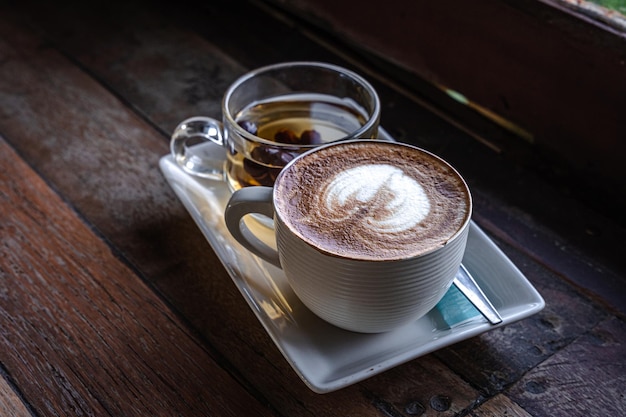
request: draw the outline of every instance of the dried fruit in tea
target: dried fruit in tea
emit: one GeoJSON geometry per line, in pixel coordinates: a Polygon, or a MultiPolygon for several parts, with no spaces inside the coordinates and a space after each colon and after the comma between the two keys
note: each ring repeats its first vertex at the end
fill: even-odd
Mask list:
{"type": "Polygon", "coordinates": [[[298,144],[300,140],[296,133],[290,129],[282,128],[276,132],[273,139],[277,142],[291,144],[298,144]]]}
{"type": "MultiPolygon", "coordinates": [[[[286,150],[275,147],[258,144],[250,153],[250,158],[243,158],[243,166],[246,173],[251,177],[260,185],[272,186],[276,178],[284,166],[299,155],[299,152],[294,150],[286,150]]],[[[323,143],[320,133],[312,129],[303,131],[299,137],[293,130],[286,128],[282,128],[274,134],[274,141],[279,143],[295,145],[315,145],[323,143]]],[[[258,131],[257,126],[250,121],[242,120],[237,123],[248,132],[256,135],[258,131]]]]}
{"type": "Polygon", "coordinates": [[[303,131],[300,137],[300,142],[301,144],[312,145],[317,145],[322,143],[322,141],[321,134],[315,130],[311,129],[312,130],[307,130],[303,131]]]}
{"type": "Polygon", "coordinates": [[[254,160],[264,164],[272,166],[281,167],[285,165],[292,160],[299,154],[295,151],[283,150],[275,148],[263,146],[257,146],[251,151],[251,156],[254,160]]]}
{"type": "Polygon", "coordinates": [[[243,161],[244,171],[248,174],[260,185],[272,186],[273,180],[269,172],[269,168],[263,165],[261,165],[249,159],[245,158],[243,161]]]}
{"type": "Polygon", "coordinates": [[[276,142],[292,144],[313,145],[322,144],[322,139],[320,133],[313,129],[304,130],[299,137],[293,130],[287,128],[283,128],[275,133],[274,138],[276,142]]]}
{"type": "Polygon", "coordinates": [[[261,185],[272,186],[276,177],[284,166],[292,160],[298,155],[298,151],[283,150],[265,146],[257,146],[252,151],[250,155],[252,159],[244,158],[243,163],[245,171],[255,180],[261,185]]]}

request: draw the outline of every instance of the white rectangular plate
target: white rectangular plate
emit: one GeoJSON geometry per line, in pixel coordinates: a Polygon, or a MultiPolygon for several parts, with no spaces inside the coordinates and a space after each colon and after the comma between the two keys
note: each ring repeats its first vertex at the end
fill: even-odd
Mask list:
{"type": "MultiPolygon", "coordinates": [[[[330,392],[360,381],[405,362],[495,328],[527,317],[541,310],[545,306],[542,297],[515,266],[476,225],[472,223],[463,262],[504,319],[497,327],[487,322],[453,286],[441,302],[424,317],[397,330],[380,334],[359,334],[337,328],[321,320],[302,305],[290,288],[282,271],[252,255],[234,240],[226,228],[223,217],[224,210],[231,193],[225,181],[204,179],[187,175],[170,156],[163,156],[160,161],[160,167],[166,179],[188,211],[218,256],[242,295],[285,358],[308,387],[318,393],[330,392]]],[[[223,158],[223,148],[210,144],[209,151],[216,159],[223,158]]]]}

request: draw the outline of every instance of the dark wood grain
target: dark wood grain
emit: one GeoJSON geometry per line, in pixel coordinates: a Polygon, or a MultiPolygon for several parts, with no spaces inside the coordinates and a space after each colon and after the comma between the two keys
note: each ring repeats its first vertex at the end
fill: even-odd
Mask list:
{"type": "Polygon", "coordinates": [[[216,409],[225,415],[272,415],[269,411],[240,386],[238,382],[216,364],[207,352],[168,308],[110,249],[32,170],[23,163],[4,141],[0,141],[0,165],[4,167],[0,175],[0,210],[3,214],[0,235],[1,254],[0,271],[1,280],[0,319],[3,328],[0,340],[3,366],[30,405],[42,415],[72,414],[77,415],[199,415],[216,409]]]}
{"type": "Polygon", "coordinates": [[[468,383],[450,373],[447,367],[442,363],[429,356],[413,363],[409,366],[396,368],[361,384],[368,389],[373,402],[382,412],[386,411],[392,416],[392,409],[402,415],[420,415],[421,410],[427,415],[457,415],[468,412],[480,401],[481,395],[468,383]],[[435,385],[430,375],[438,375],[435,385]]]}
{"type": "Polygon", "coordinates": [[[532,414],[548,414],[554,416],[593,415],[624,415],[626,408],[626,397],[623,390],[626,385],[626,326],[623,321],[615,319],[607,319],[566,348],[562,353],[547,360],[527,374],[512,389],[510,395],[532,414]]]}

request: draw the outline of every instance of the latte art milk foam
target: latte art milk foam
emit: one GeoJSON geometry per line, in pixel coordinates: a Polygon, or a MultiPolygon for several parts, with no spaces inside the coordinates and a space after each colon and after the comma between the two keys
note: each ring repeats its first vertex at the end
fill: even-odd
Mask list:
{"type": "Polygon", "coordinates": [[[436,156],[416,148],[380,141],[360,141],[339,147],[322,147],[303,159],[295,161],[293,165],[282,173],[274,188],[278,196],[277,215],[297,234],[311,246],[324,253],[355,259],[374,260],[402,259],[426,253],[444,245],[463,227],[470,215],[470,196],[466,184],[454,169],[436,156]]]}

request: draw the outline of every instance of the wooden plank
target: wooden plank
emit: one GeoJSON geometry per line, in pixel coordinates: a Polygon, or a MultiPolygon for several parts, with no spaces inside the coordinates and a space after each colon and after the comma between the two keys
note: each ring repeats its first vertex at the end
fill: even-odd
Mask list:
{"type": "Polygon", "coordinates": [[[476,409],[472,410],[470,415],[474,417],[500,417],[504,416],[509,417],[532,417],[532,415],[527,412],[517,404],[504,395],[500,394],[482,404],[476,409]]]}
{"type": "Polygon", "coordinates": [[[0,142],[0,210],[3,214],[0,230],[0,320],[2,324],[0,360],[33,409],[42,415],[162,415],[200,415],[219,410],[226,415],[268,415],[272,414],[247,392],[225,371],[215,364],[208,353],[188,331],[185,326],[134,272],[121,262],[106,244],[93,233],[4,142],[0,142]]]}
{"type": "Polygon", "coordinates": [[[0,378],[0,415],[4,416],[19,417],[31,417],[31,414],[25,404],[16,393],[10,383],[4,378],[0,378]]]}
{"type": "Polygon", "coordinates": [[[432,355],[413,362],[408,366],[396,368],[362,384],[369,392],[373,402],[385,415],[398,415],[447,416],[458,416],[473,408],[474,404],[480,400],[481,396],[468,384],[449,372],[446,366],[432,357],[432,355]]]}
{"type": "Polygon", "coordinates": [[[622,320],[611,318],[601,323],[588,333],[582,336],[566,348],[541,364],[526,375],[512,387],[509,394],[512,399],[534,415],[566,416],[581,415],[597,417],[626,415],[626,399],[624,388],[626,384],[626,324],[622,320]]]}

